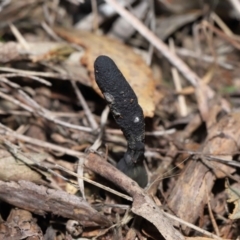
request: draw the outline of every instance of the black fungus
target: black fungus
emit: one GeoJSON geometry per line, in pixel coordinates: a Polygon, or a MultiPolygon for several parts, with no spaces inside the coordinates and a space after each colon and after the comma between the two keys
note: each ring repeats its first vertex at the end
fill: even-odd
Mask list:
{"type": "Polygon", "coordinates": [[[146,185],[147,177],[142,175],[146,175],[144,167],[142,165],[144,153],[144,148],[145,128],[144,117],[142,109],[138,103],[137,97],[135,93],[112,59],[106,56],[100,56],[95,60],[94,67],[95,73],[95,77],[96,81],[106,100],[109,106],[115,120],[121,129],[128,143],[128,147],[123,159],[120,160],[117,167],[126,174],[131,177],[138,182],[141,186],[146,185]],[[144,184],[139,182],[137,179],[141,175],[140,179],[144,178],[144,184]]]}

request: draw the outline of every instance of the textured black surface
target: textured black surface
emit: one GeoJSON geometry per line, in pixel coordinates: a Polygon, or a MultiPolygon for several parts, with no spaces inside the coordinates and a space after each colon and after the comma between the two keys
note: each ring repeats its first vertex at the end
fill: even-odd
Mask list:
{"type": "Polygon", "coordinates": [[[127,151],[124,156],[123,160],[120,161],[118,165],[119,169],[126,173],[126,169],[130,168],[134,169],[143,160],[144,148],[145,128],[144,117],[142,109],[138,103],[137,97],[133,90],[120,71],[112,59],[106,56],[99,56],[96,60],[94,64],[95,76],[96,81],[104,96],[108,104],[116,122],[119,126],[123,132],[126,138],[128,143],[128,147],[127,151]],[[126,163],[124,167],[124,162],[126,163]]]}

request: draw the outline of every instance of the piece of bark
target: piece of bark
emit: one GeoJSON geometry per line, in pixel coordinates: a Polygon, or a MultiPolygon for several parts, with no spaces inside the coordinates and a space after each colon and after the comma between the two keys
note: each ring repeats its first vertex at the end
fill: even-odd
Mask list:
{"type": "Polygon", "coordinates": [[[57,215],[79,221],[82,226],[86,227],[101,226],[110,226],[111,222],[103,215],[99,213],[89,205],[86,201],[79,197],[72,195],[60,190],[54,190],[25,181],[13,182],[6,182],[0,181],[0,199],[8,203],[20,208],[28,210],[37,214],[44,215],[47,211],[57,215]]]}
{"type": "MultiPolygon", "coordinates": [[[[173,189],[168,200],[168,205],[175,215],[184,220],[193,224],[201,214],[207,201],[206,193],[210,194],[212,188],[215,180],[215,176],[211,173],[210,169],[200,161],[196,161],[192,160],[194,161],[189,162],[185,168],[182,172],[173,189]],[[191,211],[188,210],[191,209],[191,211]]],[[[182,229],[188,232],[189,228],[182,226],[182,229]]]]}
{"type": "Polygon", "coordinates": [[[84,163],[85,167],[89,169],[107,179],[112,182],[125,191],[133,197],[132,212],[137,215],[142,217],[152,223],[166,240],[183,240],[184,237],[178,230],[174,228],[170,220],[166,217],[164,215],[161,209],[157,206],[149,195],[145,193],[143,189],[138,186],[136,182],[131,179],[107,162],[102,160],[100,156],[96,155],[97,154],[90,153],[86,158],[84,163]]]}
{"type": "MultiPolygon", "coordinates": [[[[198,150],[202,152],[201,160],[197,161],[193,160],[186,165],[170,194],[168,201],[169,208],[180,218],[191,223],[195,223],[204,210],[204,206],[207,202],[207,195],[210,195],[216,178],[223,178],[231,174],[235,171],[235,168],[217,162],[207,161],[205,156],[211,156],[218,157],[220,156],[227,161],[232,161],[232,155],[239,150],[240,142],[239,136],[240,134],[240,113],[232,113],[225,116],[218,120],[218,115],[216,110],[214,118],[209,119],[208,130],[208,136],[201,150],[198,150]]],[[[185,228],[186,232],[190,230],[185,228]]],[[[214,112],[213,108],[212,112],[214,112]]]]}

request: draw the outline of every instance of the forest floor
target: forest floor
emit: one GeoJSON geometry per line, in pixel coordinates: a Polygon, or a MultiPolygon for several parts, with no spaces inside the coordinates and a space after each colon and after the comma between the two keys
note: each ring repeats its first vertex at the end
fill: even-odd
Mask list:
{"type": "Polygon", "coordinates": [[[220,1],[158,0],[119,1],[115,0],[98,1],[60,0],[49,1],[39,0],[5,0],[0,2],[0,223],[0,239],[54,240],[73,239],[161,239],[172,240],[240,239],[240,80],[240,2],[231,0],[220,1]],[[113,60],[120,72],[113,66],[105,69],[106,57],[98,70],[94,63],[99,55],[105,55],[113,60]],[[129,160],[123,173],[117,169],[119,159],[129,160]],[[144,143],[145,150],[138,148],[136,143],[144,143]],[[136,95],[141,108],[134,103],[136,95]],[[144,159],[138,160],[144,152],[144,159]],[[124,104],[129,99],[130,105],[124,104]],[[110,88],[117,91],[112,93],[110,88]]]}

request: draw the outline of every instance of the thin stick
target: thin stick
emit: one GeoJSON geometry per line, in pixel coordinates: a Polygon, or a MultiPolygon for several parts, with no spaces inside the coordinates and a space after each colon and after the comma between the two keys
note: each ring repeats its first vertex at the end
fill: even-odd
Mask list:
{"type": "Polygon", "coordinates": [[[105,127],[109,113],[110,110],[108,106],[107,106],[102,113],[101,117],[101,121],[100,132],[97,139],[95,141],[93,145],[89,148],[91,152],[92,151],[97,151],[97,150],[100,146],[102,143],[102,139],[105,127]]]}
{"type": "MultiPolygon", "coordinates": [[[[181,56],[188,57],[190,57],[196,59],[200,58],[203,61],[209,63],[214,63],[215,61],[215,60],[212,56],[206,55],[201,55],[200,57],[196,54],[197,53],[188,49],[181,48],[177,48],[176,51],[177,54],[181,56]]],[[[216,63],[223,68],[230,70],[234,69],[232,68],[234,67],[230,64],[223,61],[219,59],[216,59],[216,63]]]]}
{"type": "MultiPolygon", "coordinates": [[[[156,20],[155,11],[154,0],[151,0],[150,3],[150,26],[151,30],[155,33],[156,29],[156,20]]],[[[154,47],[151,43],[148,50],[148,52],[147,61],[146,59],[147,65],[149,65],[150,67],[151,64],[154,51],[154,47]]]]}
{"type": "Polygon", "coordinates": [[[32,108],[22,103],[18,100],[12,97],[11,96],[4,93],[0,91],[0,97],[1,97],[6,100],[8,100],[8,101],[13,103],[18,106],[19,106],[29,112],[32,113],[34,112],[32,108]]]}
{"type": "Polygon", "coordinates": [[[23,36],[20,32],[15,26],[16,25],[10,24],[9,25],[11,30],[14,35],[18,41],[23,47],[26,51],[29,51],[30,48],[29,45],[23,36]]]}
{"type": "Polygon", "coordinates": [[[54,32],[48,24],[44,21],[42,22],[41,23],[42,28],[46,31],[46,33],[50,36],[55,40],[60,42],[63,40],[58,36],[56,36],[58,35],[54,33],[54,32]]]}
{"type": "Polygon", "coordinates": [[[98,127],[98,125],[91,111],[90,110],[90,109],[80,90],[77,86],[76,82],[72,80],[71,83],[75,92],[80,103],[83,108],[88,119],[90,125],[93,130],[96,130],[98,127]]]}
{"type": "Polygon", "coordinates": [[[15,77],[26,77],[39,82],[48,86],[52,86],[52,84],[48,81],[42,78],[35,76],[25,74],[17,73],[10,73],[6,74],[0,74],[0,77],[4,77],[8,78],[15,77]]]}
{"type": "Polygon", "coordinates": [[[64,80],[69,79],[69,75],[60,74],[56,73],[46,72],[39,72],[35,71],[23,70],[13,68],[5,67],[0,67],[0,71],[6,72],[10,72],[15,73],[28,75],[33,76],[38,76],[54,78],[62,79],[64,80]]]}
{"type": "Polygon", "coordinates": [[[231,36],[231,37],[226,34],[222,31],[210,24],[208,23],[210,22],[204,21],[202,22],[202,26],[205,26],[210,29],[210,30],[221,38],[229,43],[239,50],[240,48],[239,39],[240,38],[235,35],[231,36]]]}
{"type": "MultiPolygon", "coordinates": [[[[115,190],[105,186],[90,179],[83,177],[84,180],[89,183],[107,191],[112,193],[129,201],[133,201],[133,198],[127,195],[121,193],[115,190]]],[[[65,171],[65,172],[74,176],[78,178],[80,178],[82,177],[77,174],[59,165],[54,165],[57,167],[61,170],[65,171]]]]}
{"type": "Polygon", "coordinates": [[[214,20],[218,25],[225,33],[227,35],[231,37],[232,36],[234,36],[233,32],[230,29],[224,22],[216,13],[212,12],[210,16],[212,20],[214,20]]]}
{"type": "Polygon", "coordinates": [[[211,233],[196,226],[177,217],[166,212],[163,212],[163,214],[169,218],[174,220],[182,224],[203,234],[217,240],[223,240],[223,238],[221,238],[216,235],[211,233]]]}
{"type": "Polygon", "coordinates": [[[205,186],[205,190],[207,197],[207,201],[208,209],[211,221],[216,234],[218,235],[216,236],[220,236],[219,227],[218,229],[217,223],[214,217],[211,207],[209,193],[207,190],[207,184],[205,180],[204,182],[205,186]]]}
{"type": "MultiPolygon", "coordinates": [[[[172,67],[171,70],[174,83],[176,91],[178,92],[182,90],[181,82],[180,77],[176,68],[174,67],[172,67]]],[[[178,97],[178,101],[179,105],[180,115],[183,117],[187,115],[187,109],[185,97],[183,95],[179,95],[178,97]]],[[[175,54],[175,48],[174,43],[172,39],[170,39],[169,43],[171,51],[175,54]]]]}
{"type": "MultiPolygon", "coordinates": [[[[72,118],[78,118],[83,116],[84,115],[83,112],[54,112],[53,110],[52,114],[57,117],[72,118]]],[[[9,114],[14,115],[27,116],[31,116],[31,113],[26,111],[14,110],[1,110],[0,108],[0,115],[4,115],[9,114]]]]}

